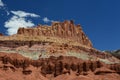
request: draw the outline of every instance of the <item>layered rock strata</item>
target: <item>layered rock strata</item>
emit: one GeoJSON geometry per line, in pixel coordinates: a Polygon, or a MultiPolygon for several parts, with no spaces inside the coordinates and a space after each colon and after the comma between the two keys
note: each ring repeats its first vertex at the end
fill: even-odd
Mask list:
{"type": "Polygon", "coordinates": [[[42,75],[46,77],[48,75],[53,75],[54,77],[64,74],[69,74],[70,76],[71,72],[71,71],[76,73],[75,74],[76,76],[83,75],[88,75],[88,72],[91,71],[96,75],[102,74],[102,73],[106,74],[109,73],[113,73],[120,74],[120,64],[104,65],[106,64],[99,62],[101,61],[84,61],[80,59],[73,57],[68,57],[62,56],[56,57],[52,56],[49,58],[41,58],[38,60],[32,60],[24,57],[18,54],[10,53],[12,54],[0,53],[0,69],[2,69],[6,71],[10,69],[14,72],[16,72],[18,68],[22,68],[22,70],[21,70],[24,75],[27,75],[32,74],[32,69],[28,68],[31,66],[33,66],[33,68],[37,68],[42,75]],[[96,72],[96,69],[99,69],[103,67],[107,67],[105,68],[110,70],[104,71],[106,70],[102,71],[98,70],[96,72]]]}
{"type": "Polygon", "coordinates": [[[73,21],[71,20],[72,21],[57,22],[53,22],[51,26],[43,25],[38,25],[37,27],[31,28],[19,28],[17,34],[28,36],[30,37],[31,36],[42,36],[57,37],[67,39],[71,39],[75,41],[76,42],[78,42],[83,45],[90,47],[92,47],[92,43],[91,42],[82,30],[81,26],[79,25],[75,25],[73,21]]]}

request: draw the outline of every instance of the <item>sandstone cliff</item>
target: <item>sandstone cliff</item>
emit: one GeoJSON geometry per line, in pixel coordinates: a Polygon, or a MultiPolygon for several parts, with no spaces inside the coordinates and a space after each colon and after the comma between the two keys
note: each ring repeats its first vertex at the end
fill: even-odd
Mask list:
{"type": "Polygon", "coordinates": [[[62,22],[53,22],[51,26],[43,25],[39,25],[35,27],[31,28],[19,28],[17,34],[9,36],[0,36],[0,80],[35,80],[39,79],[44,80],[61,80],[61,78],[64,80],[101,80],[105,79],[114,80],[119,80],[120,78],[120,60],[105,52],[102,52],[93,48],[91,41],[88,38],[82,30],[81,26],[79,25],[75,25],[73,21],[66,21],[62,22]]]}
{"type": "Polygon", "coordinates": [[[53,37],[57,37],[65,39],[70,39],[74,41],[74,42],[78,42],[83,45],[90,47],[92,47],[92,43],[91,42],[82,30],[81,26],[79,25],[75,25],[73,21],[71,20],[72,21],[57,22],[53,22],[51,26],[43,25],[38,25],[37,27],[31,28],[19,28],[17,34],[19,34],[27,36],[46,36],[53,37]]]}
{"type": "Polygon", "coordinates": [[[106,52],[111,54],[117,58],[120,59],[120,49],[112,51],[106,51],[106,52]]]}
{"type": "MultiPolygon", "coordinates": [[[[18,54],[13,53],[9,54],[4,53],[0,53],[0,76],[1,76],[6,79],[7,78],[10,76],[6,77],[7,74],[3,73],[6,72],[11,75],[13,74],[15,75],[9,78],[19,80],[32,80],[41,79],[46,80],[50,79],[54,80],[62,75],[66,75],[65,76],[69,75],[75,77],[81,77],[82,75],[91,79],[87,79],[84,80],[88,80],[92,79],[93,80],[96,80],[93,78],[99,79],[97,80],[104,79],[101,75],[105,74],[108,78],[109,73],[110,74],[115,75],[112,77],[116,80],[119,80],[120,69],[120,65],[119,64],[107,65],[98,61],[84,61],[82,60],[71,56],[71,57],[60,56],[58,57],[51,56],[50,58],[41,58],[37,60],[32,60],[24,57],[18,54]],[[15,79],[18,78],[15,76],[18,76],[18,77],[20,79],[15,79]],[[35,78],[35,75],[39,75],[37,76],[35,78]],[[21,76],[19,77],[18,75],[19,75],[21,76]],[[28,75],[29,77],[29,78],[27,77],[28,75]],[[98,76],[100,77],[95,77],[98,76]],[[4,74],[1,74],[2,73],[4,74]],[[27,79],[24,79],[25,78],[27,79]]],[[[110,77],[109,75],[109,78],[112,80],[110,77]]],[[[68,79],[66,80],[70,80],[72,79],[68,79]]],[[[80,80],[82,79],[78,79],[76,80],[80,80]]],[[[1,80],[2,78],[0,77],[0,78],[1,80]]],[[[56,79],[58,80],[60,80],[60,79],[56,79]]]]}

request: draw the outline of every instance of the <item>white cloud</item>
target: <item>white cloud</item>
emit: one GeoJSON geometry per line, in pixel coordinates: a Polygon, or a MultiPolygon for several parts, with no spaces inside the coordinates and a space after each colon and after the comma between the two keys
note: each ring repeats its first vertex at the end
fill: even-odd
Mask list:
{"type": "MultiPolygon", "coordinates": [[[[34,26],[35,25],[32,21],[27,18],[28,17],[34,18],[34,17],[38,18],[36,17],[40,17],[40,16],[34,13],[30,13],[23,11],[20,10],[16,11],[12,11],[8,10],[7,5],[2,2],[2,0],[0,0],[0,9],[5,11],[7,14],[7,16],[12,13],[14,15],[4,23],[4,27],[8,28],[7,29],[7,34],[10,35],[16,34],[19,27],[25,27],[25,28],[34,26]]],[[[51,20],[46,17],[45,16],[42,20],[45,22],[43,23],[53,22],[53,20],[51,20]]],[[[2,16],[5,14],[1,14],[2,16]]]]}
{"type": "Polygon", "coordinates": [[[20,11],[11,11],[14,15],[7,21],[6,21],[4,25],[7,29],[7,34],[10,35],[16,34],[19,27],[25,27],[25,28],[34,26],[35,24],[30,20],[25,17],[29,17],[27,16],[36,17],[40,17],[40,16],[33,13],[29,13],[22,11],[18,12],[20,11]],[[18,13],[22,13],[23,14],[18,14],[18,13]]]}
{"type": "Polygon", "coordinates": [[[50,22],[50,21],[46,16],[45,18],[44,16],[43,21],[46,23],[50,22]]]}
{"type": "Polygon", "coordinates": [[[46,17],[44,17],[43,20],[45,23],[52,22],[54,21],[52,20],[51,20],[46,17]]]}
{"type": "Polygon", "coordinates": [[[0,7],[3,7],[4,5],[5,4],[1,1],[3,0],[0,0],[0,7]]]}
{"type": "Polygon", "coordinates": [[[17,16],[22,17],[30,17],[28,16],[33,17],[41,17],[38,15],[33,13],[29,13],[24,11],[12,11],[10,12],[17,16]]]}
{"type": "Polygon", "coordinates": [[[8,16],[10,13],[7,8],[6,6],[7,5],[3,3],[2,0],[0,0],[0,9],[6,12],[8,16]]]}
{"type": "Polygon", "coordinates": [[[17,33],[18,28],[21,27],[30,27],[34,26],[34,23],[32,21],[28,20],[27,20],[24,18],[20,18],[17,16],[13,16],[10,20],[6,21],[4,26],[9,29],[7,29],[7,34],[10,35],[17,33]]]}

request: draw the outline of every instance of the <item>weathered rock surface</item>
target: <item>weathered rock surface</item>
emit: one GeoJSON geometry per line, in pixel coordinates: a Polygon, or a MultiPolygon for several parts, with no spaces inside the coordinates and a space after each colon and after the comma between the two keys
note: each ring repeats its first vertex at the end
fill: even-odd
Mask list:
{"type": "Polygon", "coordinates": [[[92,47],[92,43],[91,42],[82,30],[81,26],[79,25],[75,25],[73,21],[71,20],[72,21],[57,22],[53,22],[51,26],[41,25],[38,26],[33,28],[19,28],[18,32],[16,33],[19,34],[27,36],[45,36],[54,37],[58,37],[67,39],[71,39],[77,42],[78,42],[83,45],[90,47],[92,47]]]}
{"type": "Polygon", "coordinates": [[[105,79],[114,80],[119,80],[120,78],[120,63],[118,59],[109,54],[105,52],[102,52],[98,50],[94,49],[91,42],[82,30],[81,26],[79,25],[75,25],[73,21],[66,21],[62,22],[53,22],[51,26],[43,25],[39,25],[35,27],[31,28],[19,28],[17,34],[9,36],[4,36],[3,37],[1,33],[0,36],[0,80],[51,80],[61,80],[61,78],[64,80],[101,80],[105,79]]]}
{"type": "MultiPolygon", "coordinates": [[[[21,78],[15,80],[24,80],[23,78],[29,79],[28,78],[27,76],[31,77],[32,79],[29,80],[36,79],[40,79],[44,78],[44,80],[50,79],[55,80],[59,80],[58,77],[65,75],[66,75],[67,78],[67,75],[74,76],[70,78],[77,78],[77,80],[81,80],[83,78],[80,76],[84,76],[85,80],[89,80],[86,78],[88,77],[94,80],[94,78],[97,78],[98,76],[110,74],[114,74],[115,75],[114,78],[119,77],[115,80],[119,80],[120,78],[119,76],[120,72],[120,66],[119,64],[107,65],[98,61],[84,61],[80,59],[73,57],[68,57],[62,56],[56,57],[52,56],[49,58],[41,58],[38,60],[32,60],[24,57],[18,54],[11,53],[11,54],[4,53],[0,53],[0,71],[1,73],[8,72],[17,76],[20,75],[21,75],[21,78]],[[36,77],[35,77],[31,75],[36,75],[34,74],[40,75],[36,77]],[[96,75],[97,77],[95,77],[96,75]],[[37,72],[39,73],[36,73],[37,72]],[[14,74],[15,73],[17,74],[14,74]]],[[[5,74],[0,74],[0,76],[3,76],[3,78],[6,78],[5,74]]],[[[15,77],[11,77],[11,79],[15,79],[15,77]]],[[[68,79],[66,80],[70,80],[72,79],[68,79]]],[[[98,79],[100,80],[99,77],[98,79]]]]}
{"type": "Polygon", "coordinates": [[[119,59],[120,59],[120,48],[119,50],[109,51],[105,51],[108,53],[109,53],[119,59]]]}
{"type": "Polygon", "coordinates": [[[93,58],[94,60],[96,56],[96,58],[106,59],[111,58],[112,60],[112,55],[104,53],[105,52],[101,52],[93,48],[87,48],[83,46],[78,46],[66,44],[59,44],[51,42],[47,42],[35,41],[13,41],[9,40],[11,41],[0,41],[0,47],[6,47],[9,49],[7,50],[3,49],[5,48],[0,48],[0,50],[6,51],[11,50],[17,51],[17,52],[21,50],[24,51],[25,51],[24,46],[28,45],[26,46],[28,46],[27,50],[30,51],[37,51],[39,53],[43,53],[41,52],[45,51],[43,52],[47,54],[48,53],[52,55],[53,55],[53,54],[57,56],[61,54],[62,55],[68,55],[69,53],[69,52],[74,55],[73,52],[78,53],[76,54],[80,55],[80,53],[85,53],[83,54],[87,53],[86,55],[95,57],[93,58]],[[34,49],[33,46],[34,46],[37,45],[34,49]],[[23,47],[23,48],[21,47],[22,45],[23,47]]]}

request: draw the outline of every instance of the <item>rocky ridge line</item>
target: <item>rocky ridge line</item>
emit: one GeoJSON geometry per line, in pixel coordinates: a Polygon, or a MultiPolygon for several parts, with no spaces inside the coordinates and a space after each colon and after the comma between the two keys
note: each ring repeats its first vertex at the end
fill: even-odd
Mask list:
{"type": "Polygon", "coordinates": [[[75,25],[73,21],[71,20],[72,21],[57,22],[53,22],[51,26],[43,25],[38,25],[37,27],[31,28],[19,28],[17,34],[31,37],[32,36],[41,36],[54,37],[59,38],[57,37],[64,39],[70,39],[74,41],[74,42],[78,42],[83,45],[90,47],[92,47],[92,43],[91,42],[82,30],[81,26],[79,25],[75,25]]]}

